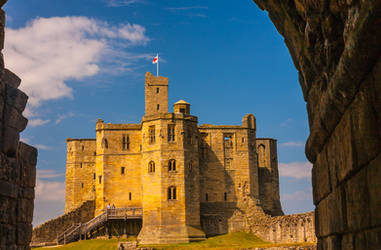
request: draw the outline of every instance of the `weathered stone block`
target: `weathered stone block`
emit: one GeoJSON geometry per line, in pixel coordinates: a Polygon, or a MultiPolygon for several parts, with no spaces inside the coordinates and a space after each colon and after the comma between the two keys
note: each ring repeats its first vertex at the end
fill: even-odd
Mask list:
{"type": "Polygon", "coordinates": [[[13,128],[20,132],[24,130],[27,124],[28,120],[24,117],[23,117],[21,112],[12,106],[8,105],[5,106],[4,114],[6,118],[6,120],[4,120],[6,126],[12,127],[13,128]]]}
{"type": "Polygon", "coordinates": [[[345,188],[346,192],[346,208],[348,227],[351,231],[356,231],[361,230],[370,226],[370,213],[365,211],[370,211],[369,202],[368,189],[366,181],[367,177],[366,167],[360,171],[354,176],[346,182],[345,188]]]}
{"type": "Polygon", "coordinates": [[[326,155],[328,153],[324,150],[317,155],[317,160],[312,169],[312,182],[314,187],[313,194],[314,204],[317,204],[320,200],[331,192],[331,186],[329,172],[329,167],[326,155]]]}
{"type": "Polygon", "coordinates": [[[35,198],[34,188],[32,187],[24,187],[19,189],[19,197],[32,200],[35,198]]]}
{"type": "Polygon", "coordinates": [[[18,199],[17,214],[17,220],[18,222],[22,222],[31,223],[31,222],[33,218],[33,211],[34,205],[33,200],[23,199],[18,199]]]}
{"type": "Polygon", "coordinates": [[[369,163],[370,164],[366,167],[367,169],[367,180],[369,195],[369,204],[370,208],[371,224],[373,227],[377,226],[381,226],[381,154],[379,154],[376,158],[376,159],[369,163]]]}
{"type": "Polygon", "coordinates": [[[7,126],[4,129],[4,134],[3,139],[4,137],[3,143],[3,147],[2,151],[8,156],[11,157],[15,157],[17,152],[19,141],[19,131],[11,127],[7,126]]]}
{"type": "Polygon", "coordinates": [[[16,221],[16,200],[12,199],[7,198],[9,197],[0,196],[0,223],[9,224],[14,224],[16,221]]]}
{"type": "Polygon", "coordinates": [[[35,168],[38,153],[37,149],[22,142],[20,142],[18,148],[19,160],[21,164],[21,182],[24,187],[28,187],[32,188],[35,186],[36,174],[36,166],[35,168]]]}
{"type": "MultiPolygon", "coordinates": [[[[354,101],[351,106],[351,110],[352,122],[351,126],[352,128],[354,146],[356,154],[357,162],[358,167],[362,166],[367,163],[371,160],[375,158],[377,154],[381,151],[381,139],[378,132],[380,129],[377,124],[377,120],[376,115],[372,107],[371,102],[371,96],[367,96],[365,90],[361,89],[358,93],[354,101]]],[[[363,87],[371,87],[366,85],[363,87]]]]}
{"type": "Polygon", "coordinates": [[[21,83],[21,79],[15,74],[9,70],[8,69],[4,69],[3,75],[1,76],[0,81],[1,81],[11,86],[12,87],[17,89],[21,83]]]}
{"type": "Polygon", "coordinates": [[[354,247],[354,236],[351,234],[344,234],[342,238],[341,249],[352,250],[356,249],[354,247]]]}
{"type": "Polygon", "coordinates": [[[337,161],[333,164],[338,167],[336,170],[337,177],[339,182],[343,181],[354,168],[355,162],[353,154],[352,137],[351,122],[350,113],[346,112],[341,119],[332,136],[329,142],[335,144],[334,148],[336,149],[336,156],[332,157],[337,161]]]}
{"type": "Polygon", "coordinates": [[[12,183],[3,181],[0,181],[0,195],[3,196],[13,198],[17,198],[18,190],[18,186],[12,183]]]}
{"type": "Polygon", "coordinates": [[[346,229],[346,223],[345,212],[343,208],[344,199],[343,188],[334,189],[331,194],[330,194],[317,205],[316,210],[316,218],[318,222],[317,224],[316,233],[318,237],[322,237],[327,236],[331,234],[344,232],[346,229]]]}
{"type": "Polygon", "coordinates": [[[17,226],[17,244],[20,245],[28,245],[31,239],[32,233],[32,224],[20,223],[18,223],[17,226]]]}
{"type": "Polygon", "coordinates": [[[18,89],[9,85],[7,85],[6,88],[7,97],[6,101],[8,105],[15,108],[21,115],[24,110],[28,99],[28,97],[25,93],[18,89]]]}

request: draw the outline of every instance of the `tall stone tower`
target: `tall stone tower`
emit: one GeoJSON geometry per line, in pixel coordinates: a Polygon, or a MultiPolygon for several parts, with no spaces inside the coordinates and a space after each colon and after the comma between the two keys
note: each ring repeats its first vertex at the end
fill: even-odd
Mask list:
{"type": "Polygon", "coordinates": [[[277,144],[275,139],[267,138],[257,138],[256,143],[258,158],[259,185],[259,196],[262,202],[262,206],[264,211],[269,214],[276,216],[283,215],[280,202],[279,187],[279,175],[278,171],[277,150],[277,144]]]}
{"type": "Polygon", "coordinates": [[[159,113],[168,113],[168,78],[160,76],[154,76],[147,71],[145,81],[145,115],[147,116],[159,113]]]}
{"type": "Polygon", "coordinates": [[[188,107],[180,110],[184,112],[168,113],[168,79],[163,77],[156,77],[147,72],[145,85],[146,101],[146,113],[142,121],[142,192],[143,226],[138,237],[142,244],[177,242],[188,242],[192,240],[201,240],[205,238],[205,233],[201,230],[200,221],[199,194],[198,134],[197,129],[197,117],[189,115],[189,103],[181,103],[188,107]]]}

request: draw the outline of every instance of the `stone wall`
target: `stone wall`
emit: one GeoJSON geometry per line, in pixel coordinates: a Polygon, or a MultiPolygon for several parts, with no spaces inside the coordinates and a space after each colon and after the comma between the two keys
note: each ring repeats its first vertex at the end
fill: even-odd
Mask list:
{"type": "Polygon", "coordinates": [[[56,241],[57,235],[63,232],[74,224],[83,223],[87,222],[93,218],[95,213],[95,201],[87,201],[81,205],[81,206],[74,210],[57,218],[48,221],[40,225],[33,229],[32,239],[32,243],[35,244],[56,241]]]}
{"type": "MultiPolygon", "coordinates": [[[[19,133],[24,130],[27,124],[27,119],[22,116],[28,98],[23,92],[18,89],[21,81],[17,76],[10,71],[4,68],[3,56],[0,52],[0,163],[0,249],[29,249],[29,244],[32,233],[32,224],[34,201],[34,192],[36,173],[37,149],[19,141],[19,133]]],[[[5,12],[0,9],[0,51],[4,46],[4,38],[5,12]]],[[[0,1],[1,7],[7,1],[0,1]]]]}
{"type": "Polygon", "coordinates": [[[354,0],[341,1],[337,0],[254,0],[260,8],[268,11],[270,18],[284,38],[296,68],[299,72],[299,80],[307,105],[310,133],[306,146],[306,156],[314,164],[312,173],[314,202],[316,206],[316,232],[318,239],[318,249],[375,249],[381,247],[381,155],[381,64],[380,60],[381,42],[381,1],[367,0],[360,1],[354,0]]]}

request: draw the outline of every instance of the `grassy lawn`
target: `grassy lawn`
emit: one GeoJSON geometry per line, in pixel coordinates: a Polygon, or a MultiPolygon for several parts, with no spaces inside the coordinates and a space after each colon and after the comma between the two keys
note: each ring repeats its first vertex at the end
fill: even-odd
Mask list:
{"type": "MultiPolygon", "coordinates": [[[[204,241],[199,242],[185,243],[180,244],[158,245],[144,245],[144,247],[152,247],[156,249],[185,249],[189,250],[204,249],[226,249],[239,248],[262,247],[289,246],[294,246],[313,245],[311,244],[279,244],[269,243],[262,240],[256,236],[252,234],[241,232],[218,236],[211,237],[204,241]]],[[[52,248],[54,250],[78,249],[79,250],[83,249],[86,250],[106,250],[111,249],[116,250],[118,242],[126,241],[126,239],[112,239],[108,240],[90,240],[77,242],[66,245],[52,248]]],[[[42,249],[46,250],[48,248],[33,248],[36,249],[42,249]]]]}

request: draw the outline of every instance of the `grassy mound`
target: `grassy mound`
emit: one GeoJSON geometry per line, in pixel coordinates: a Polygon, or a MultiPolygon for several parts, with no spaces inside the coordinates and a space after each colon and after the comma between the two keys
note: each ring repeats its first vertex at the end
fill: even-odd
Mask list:
{"type": "MultiPolygon", "coordinates": [[[[253,234],[246,233],[242,232],[236,232],[238,233],[233,233],[219,236],[211,237],[204,241],[188,243],[177,244],[159,245],[145,245],[141,247],[151,247],[157,249],[173,249],[171,250],[178,249],[194,250],[205,249],[227,249],[242,248],[265,247],[288,246],[294,246],[313,245],[304,243],[299,244],[279,244],[269,243],[264,241],[253,234]]],[[[97,239],[95,240],[89,240],[71,243],[67,245],[52,248],[55,250],[68,250],[66,249],[85,250],[116,250],[117,248],[118,242],[123,242],[128,241],[125,239],[117,239],[103,240],[97,239]]],[[[46,250],[48,248],[34,248],[37,249],[42,249],[46,250]]],[[[134,238],[128,240],[135,240],[134,238]]]]}

